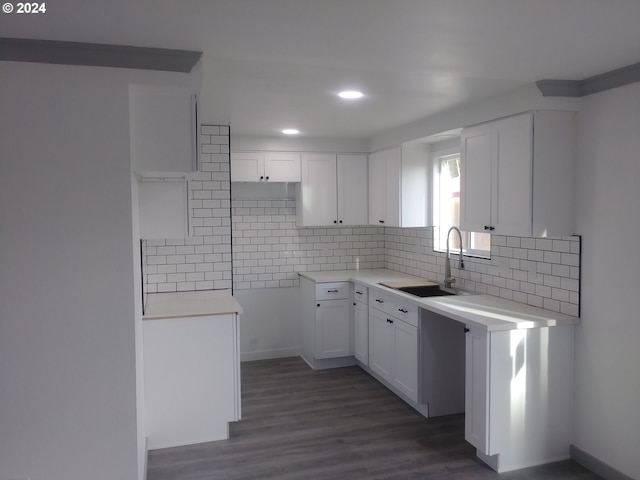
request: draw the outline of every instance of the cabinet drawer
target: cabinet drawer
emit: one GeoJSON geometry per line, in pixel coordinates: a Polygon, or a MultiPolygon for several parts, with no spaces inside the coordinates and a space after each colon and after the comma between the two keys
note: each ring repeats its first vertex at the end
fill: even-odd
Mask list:
{"type": "Polygon", "coordinates": [[[394,311],[394,306],[393,297],[375,290],[374,289],[368,297],[370,307],[372,307],[392,315],[394,311]]]}
{"type": "Polygon", "coordinates": [[[368,304],[368,288],[363,286],[359,284],[354,283],[353,288],[353,296],[354,300],[365,304],[368,304]]]}
{"type": "Polygon", "coordinates": [[[415,327],[419,326],[418,325],[418,310],[417,306],[409,304],[401,303],[394,303],[394,310],[393,315],[398,318],[415,327]]]}
{"type": "Polygon", "coordinates": [[[369,305],[372,307],[382,311],[387,314],[404,321],[416,327],[418,326],[418,307],[412,304],[399,300],[396,296],[376,291],[372,291],[369,297],[369,305]]]}
{"type": "Polygon", "coordinates": [[[315,298],[319,301],[324,300],[347,299],[349,298],[349,282],[335,282],[333,283],[320,283],[316,284],[315,289],[315,298]]]}

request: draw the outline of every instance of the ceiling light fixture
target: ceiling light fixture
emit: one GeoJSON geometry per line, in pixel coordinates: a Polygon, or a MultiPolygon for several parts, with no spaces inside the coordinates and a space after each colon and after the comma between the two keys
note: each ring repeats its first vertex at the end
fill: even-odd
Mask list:
{"type": "Polygon", "coordinates": [[[282,130],[282,133],[286,135],[295,135],[299,133],[299,130],[291,128],[287,128],[282,130]]]}
{"type": "Polygon", "coordinates": [[[343,91],[338,94],[338,96],[344,99],[358,99],[362,97],[363,97],[363,93],[359,91],[351,90],[347,90],[349,91],[343,91]]]}

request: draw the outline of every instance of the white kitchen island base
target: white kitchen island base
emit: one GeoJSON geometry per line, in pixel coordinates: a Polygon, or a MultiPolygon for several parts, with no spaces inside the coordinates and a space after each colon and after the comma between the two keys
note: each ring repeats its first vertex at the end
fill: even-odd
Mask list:
{"type": "MultiPolygon", "coordinates": [[[[163,318],[146,316],[143,322],[146,430],[149,450],[227,439],[229,422],[240,420],[241,415],[240,396],[240,368],[238,316],[236,312],[227,313],[163,318]]],[[[213,305],[221,305],[214,300],[213,305]]],[[[216,311],[208,308],[211,313],[216,311]]]]}

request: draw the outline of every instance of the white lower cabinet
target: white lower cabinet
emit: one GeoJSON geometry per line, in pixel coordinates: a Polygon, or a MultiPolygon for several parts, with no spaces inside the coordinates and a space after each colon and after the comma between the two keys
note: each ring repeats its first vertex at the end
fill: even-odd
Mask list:
{"type": "Polygon", "coordinates": [[[300,281],[301,303],[301,353],[304,360],[314,369],[330,368],[356,364],[353,355],[353,326],[351,310],[350,282],[339,282],[317,283],[301,277],[300,281]]]}
{"type": "Polygon", "coordinates": [[[466,329],[465,382],[466,386],[465,393],[465,439],[483,453],[489,453],[488,406],[489,355],[488,336],[487,331],[479,327],[468,325],[466,329]]]}
{"type": "Polygon", "coordinates": [[[394,328],[393,365],[393,369],[392,384],[413,400],[418,402],[418,329],[415,327],[397,319],[393,319],[392,324],[394,328]]]}
{"type": "Polygon", "coordinates": [[[561,326],[488,332],[484,328],[470,324],[467,326],[466,349],[465,439],[476,447],[478,456],[496,471],[503,472],[569,458],[572,427],[573,327],[561,326]]]}
{"type": "Polygon", "coordinates": [[[144,357],[144,381],[146,429],[149,450],[220,440],[228,438],[228,423],[239,420],[241,416],[240,357],[238,316],[234,314],[144,320],[143,325],[144,357]]]}
{"type": "Polygon", "coordinates": [[[340,299],[338,300],[329,300],[319,301],[316,303],[315,326],[315,350],[314,357],[317,359],[322,359],[347,356],[352,354],[351,350],[350,333],[350,303],[349,299],[340,299]]]}
{"type": "Polygon", "coordinates": [[[369,365],[369,323],[367,297],[367,288],[361,285],[355,284],[353,290],[353,309],[354,331],[354,354],[356,359],[365,365],[369,365]]]}
{"type": "Polygon", "coordinates": [[[396,304],[386,298],[382,298],[378,295],[373,295],[370,302],[369,315],[369,366],[372,371],[413,402],[418,402],[419,383],[418,338],[418,329],[416,325],[412,325],[389,313],[391,311],[407,314],[405,306],[396,304]]]}

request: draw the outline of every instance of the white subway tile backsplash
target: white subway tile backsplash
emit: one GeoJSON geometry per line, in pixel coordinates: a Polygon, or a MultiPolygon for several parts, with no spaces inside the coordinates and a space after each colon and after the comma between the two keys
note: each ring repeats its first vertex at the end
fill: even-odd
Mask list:
{"type": "MultiPolygon", "coordinates": [[[[492,246],[491,259],[469,257],[464,259],[466,270],[459,270],[457,260],[452,261],[452,270],[460,288],[504,298],[577,316],[579,311],[580,237],[564,237],[560,239],[515,237],[510,236],[492,235],[491,240],[492,246]]],[[[402,229],[386,227],[385,232],[385,245],[383,257],[387,268],[440,282],[444,282],[444,254],[433,250],[433,233],[431,228],[402,229]]]]}

